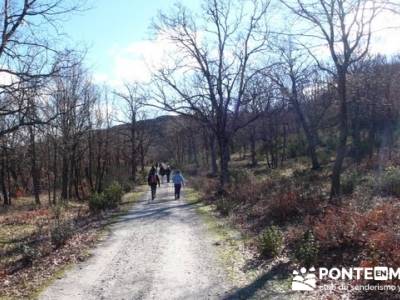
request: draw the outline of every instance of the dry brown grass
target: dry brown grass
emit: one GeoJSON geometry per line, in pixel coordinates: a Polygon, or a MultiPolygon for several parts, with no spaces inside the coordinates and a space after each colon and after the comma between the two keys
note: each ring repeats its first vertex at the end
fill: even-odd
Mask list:
{"type": "Polygon", "coordinates": [[[68,202],[61,206],[51,207],[45,202],[40,207],[33,205],[33,197],[25,197],[14,199],[11,207],[2,209],[0,213],[0,300],[4,297],[19,298],[30,298],[34,292],[68,264],[85,259],[88,250],[98,238],[99,230],[103,228],[109,216],[114,216],[127,210],[140,196],[144,190],[142,186],[138,189],[123,196],[121,205],[115,210],[99,214],[90,213],[87,202],[68,202]],[[52,231],[56,227],[67,223],[67,234],[64,241],[59,245],[55,245],[51,237],[52,231]]]}

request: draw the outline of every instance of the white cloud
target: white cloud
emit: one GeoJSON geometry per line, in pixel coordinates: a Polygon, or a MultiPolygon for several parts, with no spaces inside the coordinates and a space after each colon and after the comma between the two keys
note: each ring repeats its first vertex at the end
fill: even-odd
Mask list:
{"type": "MultiPolygon", "coordinates": [[[[400,54],[400,19],[398,15],[388,11],[384,11],[373,20],[372,29],[372,38],[369,47],[369,52],[372,54],[377,54],[390,55],[400,54]]],[[[311,37],[300,39],[305,45],[309,46],[312,53],[320,59],[328,59],[330,62],[330,53],[329,48],[323,38],[317,39],[311,37]]],[[[295,24],[296,33],[304,31],[307,27],[301,22],[295,24]],[[303,24],[304,28],[303,27],[297,24],[303,24]]],[[[320,31],[317,29],[310,30],[306,33],[315,34],[321,37],[320,31]]],[[[365,34],[363,41],[359,48],[363,50],[368,37],[365,34]]],[[[339,51],[342,47],[342,43],[338,40],[336,45],[339,51]]]]}
{"type": "Polygon", "coordinates": [[[101,84],[108,81],[109,80],[109,76],[107,74],[101,73],[97,73],[93,74],[93,82],[96,83],[101,84]]]}
{"type": "Polygon", "coordinates": [[[385,12],[378,16],[374,24],[374,37],[371,44],[371,51],[375,53],[380,53],[390,55],[396,54],[400,53],[400,20],[399,16],[393,13],[389,12],[385,12]]]}
{"type": "MultiPolygon", "coordinates": [[[[6,72],[0,72],[0,85],[3,86],[7,86],[12,84],[18,80],[18,78],[16,76],[6,72]]],[[[5,69],[7,69],[6,67],[5,69]]]]}
{"type": "Polygon", "coordinates": [[[160,37],[154,40],[145,40],[133,42],[124,46],[114,46],[109,49],[109,58],[111,61],[111,68],[109,74],[101,73],[94,74],[94,81],[101,83],[105,83],[115,88],[121,87],[124,82],[148,82],[151,77],[151,71],[161,66],[167,61],[173,47],[160,37]]]}
{"type": "MultiPolygon", "coordinates": [[[[96,73],[93,80],[98,83],[105,83],[113,88],[120,88],[124,82],[146,82],[150,80],[151,75],[151,71],[159,68],[168,63],[177,56],[176,48],[160,35],[153,40],[145,40],[137,41],[124,45],[115,45],[110,48],[108,52],[108,57],[111,66],[108,73],[96,73]]],[[[375,21],[373,39],[371,45],[371,52],[391,55],[396,53],[400,53],[400,18],[394,14],[390,13],[382,13],[375,21]]],[[[316,55],[322,57],[329,56],[329,50],[322,45],[312,50],[316,55]]],[[[203,37],[199,32],[200,41],[203,37]]],[[[297,26],[300,26],[298,22],[297,26]]]]}

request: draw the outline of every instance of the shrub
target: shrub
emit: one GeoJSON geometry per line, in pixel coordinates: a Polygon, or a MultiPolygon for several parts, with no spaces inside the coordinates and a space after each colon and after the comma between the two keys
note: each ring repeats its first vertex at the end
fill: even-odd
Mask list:
{"type": "Polygon", "coordinates": [[[106,209],[106,201],[103,193],[93,193],[89,198],[89,207],[91,211],[98,211],[106,209]]]}
{"type": "Polygon", "coordinates": [[[321,212],[323,208],[325,201],[323,192],[320,187],[316,186],[311,186],[308,188],[303,188],[299,196],[298,205],[299,214],[304,215],[319,215],[321,212]]]}
{"type": "MultiPolygon", "coordinates": [[[[320,173],[309,169],[297,169],[293,171],[292,179],[293,177],[294,182],[292,183],[293,185],[298,187],[299,185],[303,186],[302,190],[310,188],[312,183],[315,183],[320,181],[321,179],[319,174],[320,173]]],[[[287,184],[282,183],[281,186],[284,185],[287,189],[287,184]]]]}
{"type": "Polygon", "coordinates": [[[123,189],[124,193],[130,193],[128,192],[132,191],[132,185],[126,182],[126,183],[123,184],[123,189]]]}
{"type": "Polygon", "coordinates": [[[233,203],[237,203],[242,205],[248,203],[254,203],[263,198],[264,197],[269,186],[269,182],[265,181],[256,181],[258,182],[253,182],[241,185],[232,186],[228,189],[226,197],[233,203]]]}
{"type": "Polygon", "coordinates": [[[139,174],[136,179],[135,183],[136,185],[140,185],[147,184],[147,178],[148,172],[145,170],[141,171],[140,170],[139,174]]]}
{"type": "Polygon", "coordinates": [[[337,146],[337,137],[335,135],[331,134],[329,134],[327,139],[324,141],[324,145],[325,145],[327,150],[330,152],[332,152],[336,150],[337,146]]]}
{"type": "Polygon", "coordinates": [[[216,206],[217,210],[221,213],[222,216],[228,216],[230,212],[233,208],[233,204],[231,200],[226,198],[227,197],[220,197],[216,202],[216,206]]]}
{"type": "Polygon", "coordinates": [[[267,217],[272,221],[279,224],[296,221],[300,216],[313,215],[317,215],[321,210],[321,204],[323,204],[323,198],[320,190],[308,187],[300,189],[292,188],[286,188],[286,191],[281,192],[273,196],[268,207],[267,217]]]}
{"type": "Polygon", "coordinates": [[[391,195],[395,196],[400,197],[400,167],[396,167],[392,166],[385,169],[381,177],[378,181],[378,190],[386,195],[391,195]]]}
{"type": "Polygon", "coordinates": [[[302,136],[300,139],[297,139],[288,143],[287,148],[287,154],[288,158],[294,158],[307,155],[307,143],[302,136]]]}
{"type": "Polygon", "coordinates": [[[52,245],[56,248],[58,248],[65,244],[66,240],[67,240],[71,237],[73,232],[73,228],[70,223],[64,223],[56,222],[56,224],[51,228],[50,233],[50,237],[52,245]]]}
{"type": "Polygon", "coordinates": [[[309,172],[309,170],[305,169],[295,169],[293,172],[293,178],[299,180],[299,179],[303,179],[309,172]]]}
{"type": "Polygon", "coordinates": [[[325,214],[318,222],[317,220],[312,230],[321,247],[326,250],[341,248],[352,247],[359,245],[361,242],[363,227],[361,223],[361,215],[355,212],[349,207],[328,207],[325,214]]]}
{"type": "Polygon", "coordinates": [[[190,187],[200,192],[201,192],[203,201],[210,204],[212,203],[216,203],[216,202],[219,197],[217,193],[219,185],[219,181],[215,178],[211,178],[198,176],[195,180],[191,180],[190,183],[190,187]]]}
{"type": "Polygon", "coordinates": [[[232,170],[230,174],[231,176],[231,180],[234,185],[242,185],[250,183],[254,181],[254,176],[251,171],[250,171],[246,169],[238,169],[236,170],[232,170]]]}
{"type": "Polygon", "coordinates": [[[115,208],[121,201],[123,195],[123,191],[122,187],[119,183],[114,181],[114,182],[109,185],[104,191],[104,195],[106,202],[106,208],[115,208]]]}
{"type": "Polygon", "coordinates": [[[115,208],[121,200],[123,194],[123,190],[122,186],[118,183],[114,182],[106,188],[103,193],[93,193],[89,198],[89,206],[90,210],[94,211],[98,211],[115,208]]]}
{"type": "Polygon", "coordinates": [[[262,254],[268,257],[275,257],[280,254],[283,244],[283,236],[281,231],[275,226],[269,226],[269,227],[265,229],[262,233],[260,238],[260,242],[261,250],[262,254]]]}
{"type": "Polygon", "coordinates": [[[31,262],[40,255],[40,252],[35,248],[31,246],[24,244],[23,244],[19,246],[19,250],[23,257],[27,262],[31,262]]]}
{"type": "MultiPolygon", "coordinates": [[[[385,203],[376,207],[369,211],[364,213],[359,213],[355,212],[353,207],[349,206],[333,208],[331,207],[327,209],[325,215],[318,221],[314,225],[312,229],[321,251],[326,252],[334,250],[346,255],[347,259],[352,259],[364,257],[373,258],[375,262],[385,263],[395,261],[400,263],[400,239],[394,232],[399,224],[400,218],[400,207],[389,203],[385,203]],[[359,252],[364,253],[361,256],[359,252]]],[[[344,255],[340,261],[344,263],[344,255]]]]}
{"type": "Polygon", "coordinates": [[[357,161],[360,161],[368,155],[371,151],[374,146],[375,145],[371,145],[370,141],[366,140],[365,141],[361,141],[355,144],[354,143],[352,147],[350,150],[349,155],[354,159],[357,161]]]}
{"type": "Polygon", "coordinates": [[[376,207],[363,215],[365,216],[360,220],[360,224],[368,230],[373,231],[386,231],[381,229],[383,227],[392,229],[397,227],[400,221],[400,207],[396,205],[389,203],[384,203],[376,207]]]}
{"type": "Polygon", "coordinates": [[[342,193],[345,194],[352,194],[355,188],[361,181],[361,177],[359,173],[357,172],[351,172],[353,173],[343,175],[342,177],[341,184],[342,193]]]}
{"type": "Polygon", "coordinates": [[[320,164],[327,164],[331,162],[332,158],[332,153],[329,151],[323,150],[318,153],[318,156],[320,164]]]}
{"type": "Polygon", "coordinates": [[[287,154],[288,158],[293,158],[297,157],[297,144],[293,143],[290,143],[287,148],[287,154]]]}
{"type": "Polygon", "coordinates": [[[299,242],[296,249],[295,254],[296,259],[298,260],[304,265],[308,267],[312,265],[316,262],[318,255],[319,250],[318,245],[315,239],[314,235],[311,230],[309,230],[305,232],[303,237],[299,242]]]}
{"type": "Polygon", "coordinates": [[[51,207],[51,211],[53,215],[55,220],[59,220],[62,216],[63,211],[64,207],[63,203],[61,202],[57,202],[57,204],[52,206],[51,207]]]}
{"type": "Polygon", "coordinates": [[[279,223],[283,223],[298,215],[298,211],[299,203],[298,204],[299,197],[297,193],[291,191],[285,193],[279,194],[273,199],[270,205],[270,215],[273,220],[279,223]]]}

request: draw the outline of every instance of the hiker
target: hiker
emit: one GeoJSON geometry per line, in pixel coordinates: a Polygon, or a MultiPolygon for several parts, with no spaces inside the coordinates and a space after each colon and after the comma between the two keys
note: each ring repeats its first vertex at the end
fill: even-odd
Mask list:
{"type": "Polygon", "coordinates": [[[181,174],[182,173],[178,170],[176,170],[174,175],[172,178],[173,184],[174,182],[175,192],[175,199],[180,199],[180,193],[182,185],[184,185],[184,182],[185,180],[181,174]]]}
{"type": "Polygon", "coordinates": [[[156,196],[156,194],[157,184],[160,188],[160,180],[158,175],[157,174],[156,169],[153,165],[152,168],[150,170],[148,177],[148,185],[150,186],[151,190],[151,200],[154,200],[156,196]]]}
{"type": "Polygon", "coordinates": [[[167,178],[167,183],[170,183],[170,179],[171,169],[169,165],[168,165],[165,171],[167,178]]]}
{"type": "Polygon", "coordinates": [[[159,173],[161,177],[161,181],[163,184],[164,180],[164,177],[166,173],[165,170],[164,166],[161,162],[160,164],[159,173]]]}

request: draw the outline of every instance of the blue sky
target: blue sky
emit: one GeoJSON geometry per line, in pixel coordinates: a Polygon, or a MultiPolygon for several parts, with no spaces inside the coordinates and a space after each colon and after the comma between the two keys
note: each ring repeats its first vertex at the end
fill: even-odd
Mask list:
{"type": "MultiPolygon", "coordinates": [[[[71,16],[63,25],[63,30],[69,37],[69,44],[88,49],[86,64],[92,72],[94,81],[98,83],[105,83],[113,87],[118,87],[125,81],[141,80],[146,81],[146,76],[149,76],[147,61],[158,62],[163,60],[162,48],[165,44],[160,41],[149,41],[150,35],[149,28],[152,18],[156,17],[159,10],[168,11],[178,0],[88,0],[89,9],[71,16]]],[[[376,52],[391,53],[400,53],[400,35],[393,31],[384,35],[375,41],[374,46],[376,52]]],[[[194,10],[199,8],[202,0],[181,0],[180,2],[194,10]]],[[[385,24],[400,23],[398,16],[389,18],[383,17],[379,23],[385,24]]]]}
{"type": "MultiPolygon", "coordinates": [[[[89,48],[85,63],[100,77],[105,75],[112,76],[115,60],[118,50],[122,50],[126,48],[149,38],[150,34],[149,28],[152,18],[156,17],[159,10],[169,10],[174,4],[176,0],[90,0],[87,5],[89,9],[75,14],[68,19],[63,25],[64,32],[68,35],[71,44],[89,48]]],[[[186,0],[182,3],[191,7],[198,7],[200,2],[195,0],[186,0]]]]}

